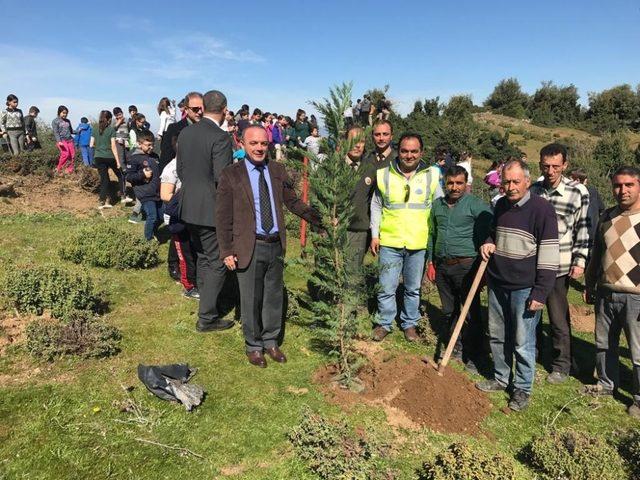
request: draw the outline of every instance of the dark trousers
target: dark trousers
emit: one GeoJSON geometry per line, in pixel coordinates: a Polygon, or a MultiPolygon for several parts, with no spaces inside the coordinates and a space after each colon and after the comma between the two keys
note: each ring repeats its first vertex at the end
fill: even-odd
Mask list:
{"type": "Polygon", "coordinates": [[[571,331],[569,310],[569,306],[567,298],[568,286],[568,275],[557,277],[553,288],[549,294],[546,303],[551,330],[552,357],[551,370],[567,374],[569,374],[572,366],[571,351],[571,331]]]}
{"type": "Polygon", "coordinates": [[[103,204],[109,195],[110,185],[110,180],[108,170],[111,169],[118,179],[121,188],[122,182],[122,173],[117,167],[115,159],[111,158],[95,158],[94,163],[98,171],[100,179],[99,200],[103,204]]]}
{"type": "Polygon", "coordinates": [[[280,242],[268,243],[260,241],[256,241],[253,257],[248,267],[237,272],[240,295],[242,325],[247,352],[254,351],[260,351],[277,346],[282,332],[283,322],[283,291],[284,287],[283,278],[284,265],[283,250],[280,242]]]}
{"type": "MultiPolygon", "coordinates": [[[[128,162],[130,156],[130,152],[125,143],[116,142],[116,147],[118,155],[120,162],[120,167],[122,172],[126,172],[126,166],[128,162]]],[[[119,179],[119,185],[121,191],[124,197],[126,193],[126,182],[125,177],[123,174],[119,179]]]]}
{"type": "Polygon", "coordinates": [[[219,249],[216,231],[215,227],[188,224],[187,228],[191,238],[193,250],[196,256],[197,282],[200,294],[198,322],[201,326],[206,326],[218,320],[219,314],[217,307],[217,301],[224,284],[227,270],[219,256],[219,249]]]}
{"type": "Polygon", "coordinates": [[[347,242],[348,254],[346,267],[348,272],[358,272],[362,266],[367,249],[368,231],[347,231],[347,242]]]}
{"type": "MultiPolygon", "coordinates": [[[[453,265],[447,265],[443,260],[436,260],[436,276],[435,281],[441,301],[444,327],[441,333],[441,341],[448,342],[455,327],[456,322],[471,286],[478,266],[477,262],[460,263],[453,265]]],[[[463,360],[478,360],[478,356],[482,354],[484,339],[484,333],[482,325],[479,295],[477,291],[465,323],[456,344],[456,350],[462,350],[463,360]]]]}
{"type": "Polygon", "coordinates": [[[193,256],[189,234],[187,230],[184,230],[179,233],[171,235],[168,264],[180,272],[180,282],[187,291],[196,286],[196,267],[193,256]],[[175,263],[172,258],[172,254],[175,254],[175,263]]]}

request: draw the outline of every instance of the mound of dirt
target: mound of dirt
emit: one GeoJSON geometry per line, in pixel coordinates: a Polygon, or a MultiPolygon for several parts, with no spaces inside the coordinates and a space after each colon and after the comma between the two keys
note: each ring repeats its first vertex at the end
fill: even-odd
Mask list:
{"type": "Polygon", "coordinates": [[[593,306],[569,305],[571,325],[574,330],[578,332],[589,333],[593,333],[595,330],[595,314],[593,306]]]}
{"type": "Polygon", "coordinates": [[[393,357],[383,354],[369,360],[369,364],[362,369],[359,375],[366,389],[361,393],[357,393],[341,388],[333,382],[336,371],[334,366],[322,367],[313,378],[315,382],[322,385],[325,394],[332,402],[348,409],[354,405],[364,403],[375,406],[381,406],[385,411],[389,425],[413,429],[424,427],[440,432],[476,435],[481,433],[480,425],[491,409],[491,404],[483,393],[477,390],[469,379],[461,373],[449,368],[443,376],[439,376],[434,368],[424,363],[418,356],[405,354],[393,357]]]}
{"type": "MultiPolygon", "coordinates": [[[[0,199],[0,215],[7,215],[19,213],[68,213],[80,216],[85,216],[97,213],[98,200],[97,195],[86,190],[93,180],[93,172],[86,173],[86,169],[80,169],[79,172],[58,177],[50,178],[35,175],[21,176],[3,175],[0,180],[4,183],[13,183],[15,194],[14,198],[8,198],[4,197],[0,199]]],[[[101,213],[109,216],[118,214],[119,209],[110,209],[101,213]]]]}

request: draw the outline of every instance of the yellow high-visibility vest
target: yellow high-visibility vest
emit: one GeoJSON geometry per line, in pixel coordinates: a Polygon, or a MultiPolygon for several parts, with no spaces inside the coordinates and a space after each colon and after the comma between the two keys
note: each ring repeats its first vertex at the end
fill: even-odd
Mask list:
{"type": "Polygon", "coordinates": [[[420,169],[409,179],[397,171],[392,163],[387,168],[377,170],[377,186],[382,197],[383,209],[380,227],[380,245],[395,248],[406,248],[412,250],[426,249],[429,232],[429,217],[432,204],[439,180],[439,171],[436,167],[424,168],[420,169]]]}

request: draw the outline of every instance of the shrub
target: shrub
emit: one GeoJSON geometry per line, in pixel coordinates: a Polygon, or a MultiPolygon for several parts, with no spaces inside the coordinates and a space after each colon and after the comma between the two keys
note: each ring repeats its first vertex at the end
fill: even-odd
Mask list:
{"type": "Polygon", "coordinates": [[[389,473],[384,467],[382,460],[382,453],[383,447],[373,444],[363,436],[359,436],[352,432],[345,422],[332,422],[306,408],[302,413],[302,422],[290,432],[289,437],[297,455],[304,461],[312,472],[322,479],[360,479],[364,480],[380,478],[388,478],[389,473]]]}
{"type": "Polygon", "coordinates": [[[58,318],[63,318],[75,310],[86,310],[92,312],[99,312],[104,306],[101,293],[95,286],[91,278],[86,273],[75,273],[54,265],[46,265],[42,266],[30,266],[10,269],[4,279],[3,286],[3,294],[19,312],[41,315],[45,309],[50,310],[53,317],[58,318]]]}
{"type": "Polygon", "coordinates": [[[515,478],[515,464],[511,459],[499,454],[488,453],[484,448],[478,448],[462,442],[452,444],[433,458],[424,463],[418,473],[418,480],[456,480],[460,479],[471,480],[510,480],[515,478]]]}
{"type": "Polygon", "coordinates": [[[630,478],[633,480],[640,480],[640,431],[636,430],[631,430],[623,434],[618,441],[618,451],[629,468],[630,474],[630,478]]]}
{"type": "Polygon", "coordinates": [[[56,320],[51,321],[43,318],[39,318],[31,322],[26,329],[26,349],[35,358],[51,361],[65,355],[76,355],[86,358],[92,357],[99,358],[114,355],[119,352],[119,346],[121,339],[121,335],[118,329],[109,325],[99,318],[94,316],[91,312],[83,311],[75,311],[69,313],[64,321],[56,320]]]}
{"type": "Polygon", "coordinates": [[[35,150],[31,152],[25,152],[16,156],[12,156],[9,154],[0,154],[0,172],[12,174],[27,175],[37,174],[52,177],[53,170],[57,164],[58,153],[54,146],[53,148],[44,148],[40,150],[35,150]]]}
{"type": "Polygon", "coordinates": [[[578,432],[570,429],[558,430],[553,429],[533,439],[531,443],[524,448],[523,455],[525,462],[547,479],[562,480],[618,480],[626,477],[622,459],[615,449],[603,439],[584,432],[578,432]]]}
{"type": "Polygon", "coordinates": [[[108,268],[126,269],[131,268],[147,268],[155,266],[159,262],[158,249],[157,243],[144,240],[141,236],[122,227],[109,223],[98,223],[79,228],[67,241],[65,245],[59,249],[60,258],[79,264],[108,268]]]}

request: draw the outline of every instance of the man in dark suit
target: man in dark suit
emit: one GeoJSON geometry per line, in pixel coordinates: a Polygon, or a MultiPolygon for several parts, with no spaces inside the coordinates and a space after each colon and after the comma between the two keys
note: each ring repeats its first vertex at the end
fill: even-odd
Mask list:
{"type": "Polygon", "coordinates": [[[175,141],[183,129],[190,125],[199,121],[203,116],[204,111],[203,100],[203,95],[198,92],[189,92],[183,101],[185,106],[186,117],[177,122],[171,123],[162,137],[161,144],[161,149],[159,165],[161,172],[172,159],[176,157],[176,152],[174,146],[175,141]]]}
{"type": "Polygon", "coordinates": [[[390,121],[386,120],[378,120],[373,124],[372,133],[372,137],[375,147],[374,151],[369,152],[363,159],[365,162],[374,165],[379,165],[386,161],[391,161],[395,159],[398,154],[397,150],[393,148],[393,127],[390,121]]]}
{"type": "Polygon", "coordinates": [[[227,109],[227,99],[221,92],[213,90],[204,94],[204,114],[201,120],[183,129],[178,138],[177,173],[182,183],[180,209],[180,218],[187,226],[197,258],[197,282],[200,293],[198,320],[196,326],[197,331],[202,332],[227,329],[233,326],[233,321],[220,320],[217,305],[217,301],[226,277],[226,269],[219,256],[215,214],[216,188],[223,168],[232,163],[232,148],[230,136],[220,128],[227,109]]]}
{"type": "Polygon", "coordinates": [[[240,293],[242,323],[247,356],[251,364],[266,368],[265,351],[275,362],[284,363],[287,359],[278,346],[282,332],[283,318],[283,275],[286,244],[286,234],[283,204],[293,213],[319,227],[320,219],[316,211],[298,199],[291,181],[282,164],[267,159],[269,143],[267,131],[262,126],[249,126],[244,130],[242,142],[246,153],[245,159],[223,170],[219,181],[216,204],[216,213],[220,247],[220,255],[229,270],[237,270],[240,293]]]}

